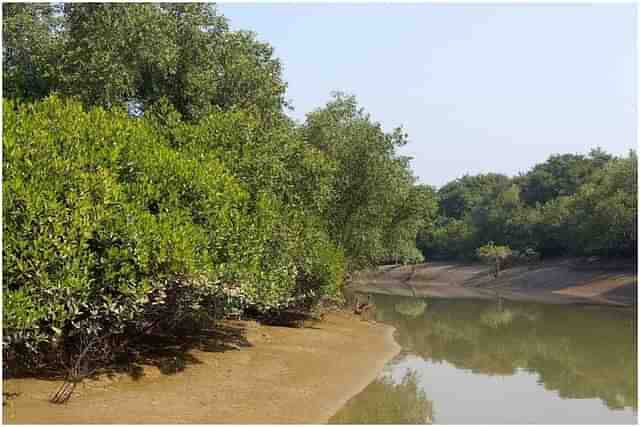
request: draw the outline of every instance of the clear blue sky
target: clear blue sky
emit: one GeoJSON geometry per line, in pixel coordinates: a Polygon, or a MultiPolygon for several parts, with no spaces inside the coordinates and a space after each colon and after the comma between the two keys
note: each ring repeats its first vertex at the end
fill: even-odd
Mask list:
{"type": "Polygon", "coordinates": [[[217,8],[229,18],[232,29],[248,29],[257,33],[259,39],[271,43],[283,63],[289,98],[295,107],[294,118],[301,119],[308,112],[325,104],[335,89],[355,94],[363,107],[388,130],[402,124],[411,140],[401,153],[414,157],[412,165],[421,182],[439,186],[466,173],[497,172],[514,175],[544,160],[552,153],[585,153],[595,145],[620,156],[636,146],[637,127],[636,54],[636,6],[632,4],[607,5],[507,4],[482,5],[445,4],[263,4],[221,3],[217,8]]]}

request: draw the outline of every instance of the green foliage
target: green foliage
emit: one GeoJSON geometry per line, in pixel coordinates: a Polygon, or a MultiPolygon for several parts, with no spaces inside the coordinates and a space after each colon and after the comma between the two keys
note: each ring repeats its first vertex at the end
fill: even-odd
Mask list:
{"type": "Polygon", "coordinates": [[[537,203],[544,203],[561,196],[572,196],[589,176],[608,162],[613,157],[598,148],[591,150],[588,156],[569,154],[550,156],[546,162],[537,165],[529,172],[517,180],[522,189],[523,198],[526,203],[533,206],[537,203]]]}
{"type": "Polygon", "coordinates": [[[282,71],[280,61],[273,56],[273,49],[269,44],[259,42],[254,33],[245,31],[223,33],[221,44],[222,49],[218,60],[221,66],[223,77],[220,79],[214,100],[214,104],[224,109],[239,108],[251,111],[258,115],[266,115],[271,121],[276,118],[272,116],[288,105],[284,98],[286,83],[281,79],[282,71]]]}
{"type": "Polygon", "coordinates": [[[475,230],[470,222],[459,219],[443,217],[438,217],[433,226],[419,232],[418,239],[418,246],[427,258],[464,259],[472,256],[475,246],[475,241],[474,236],[475,230]]]}
{"type": "Polygon", "coordinates": [[[586,254],[633,256],[637,249],[637,154],[632,150],[627,157],[609,161],[604,167],[593,174],[579,189],[575,196],[570,200],[569,205],[573,215],[569,223],[572,227],[574,238],[572,248],[574,252],[586,254]]]}
{"type": "MultiPolygon", "coordinates": [[[[52,97],[34,104],[4,102],[3,229],[5,238],[3,251],[4,329],[5,344],[12,349],[23,348],[43,355],[57,338],[67,343],[90,338],[133,333],[156,321],[172,328],[189,319],[219,316],[251,306],[265,310],[312,303],[323,297],[337,297],[345,266],[343,254],[329,238],[315,208],[296,208],[296,203],[308,196],[296,195],[296,186],[289,176],[282,176],[288,156],[272,157],[276,170],[265,170],[266,177],[242,176],[250,163],[259,164],[258,155],[267,156],[247,130],[256,126],[249,115],[216,112],[198,125],[175,122],[173,129],[162,128],[153,118],[133,120],[123,111],[84,110],[81,104],[52,97]],[[245,140],[249,148],[231,169],[216,153],[225,149],[225,138],[238,142],[245,140]]],[[[298,145],[293,156],[304,155],[304,146],[298,145]]]]}
{"type": "Polygon", "coordinates": [[[363,266],[390,260],[420,260],[421,256],[415,249],[415,240],[433,193],[428,187],[414,187],[415,179],[409,167],[409,159],[397,155],[395,150],[406,143],[406,134],[399,128],[390,133],[384,132],[379,123],[374,122],[358,105],[355,97],[336,93],[333,100],[325,107],[309,114],[303,129],[305,139],[324,154],[332,164],[334,171],[332,184],[333,192],[327,206],[327,219],[331,236],[344,250],[351,268],[359,268],[363,266]]]}
{"type": "Polygon", "coordinates": [[[81,99],[87,105],[122,106],[128,103],[139,103],[144,111],[164,97],[187,120],[197,120],[217,108],[227,110],[238,108],[250,109],[268,123],[278,118],[286,104],[284,97],[286,86],[281,76],[281,65],[268,44],[259,42],[252,33],[230,31],[225,18],[217,14],[214,6],[206,3],[168,4],[66,3],[62,6],[30,5],[4,5],[3,39],[5,43],[4,68],[4,88],[6,96],[34,99],[45,97],[55,91],[81,99]]]}
{"type": "Polygon", "coordinates": [[[561,196],[549,201],[537,209],[539,216],[537,220],[533,223],[538,242],[537,246],[542,254],[555,255],[561,255],[569,252],[570,248],[574,247],[573,242],[574,236],[572,231],[576,224],[573,209],[571,205],[572,200],[572,196],[561,196]]]}
{"type": "Polygon", "coordinates": [[[477,249],[477,253],[478,257],[484,260],[488,260],[490,262],[494,262],[495,259],[499,259],[503,260],[510,256],[512,252],[508,246],[504,246],[496,245],[492,242],[489,243],[477,249]]]}
{"type": "Polygon", "coordinates": [[[63,49],[64,36],[58,32],[60,21],[56,16],[57,6],[50,4],[24,3],[3,3],[3,18],[2,27],[3,49],[3,92],[5,97],[13,97],[31,99],[44,97],[59,86],[59,67],[63,49]]]}
{"type": "Polygon", "coordinates": [[[437,210],[436,194],[432,187],[424,185],[415,185],[405,189],[400,188],[406,192],[393,208],[391,220],[388,225],[383,236],[383,244],[384,250],[383,259],[394,262],[413,263],[423,262],[424,256],[416,246],[416,237],[419,231],[432,222],[437,210]]]}
{"type": "Polygon", "coordinates": [[[488,241],[502,242],[520,253],[531,251],[535,254],[525,260],[519,255],[516,260],[529,262],[541,256],[580,255],[634,256],[637,239],[637,185],[636,181],[637,159],[634,151],[626,158],[614,157],[596,148],[588,156],[576,155],[551,156],[548,161],[534,167],[529,173],[512,179],[499,175],[466,176],[445,185],[438,192],[439,216],[421,229],[418,234],[418,246],[427,257],[468,259],[475,255],[474,250],[488,241]]]}
{"type": "Polygon", "coordinates": [[[466,175],[443,186],[438,192],[441,214],[446,217],[458,219],[462,219],[464,215],[478,205],[482,199],[488,193],[494,193],[509,186],[510,182],[508,177],[498,174],[488,174],[473,176],[466,175]]]}
{"type": "Polygon", "coordinates": [[[76,96],[88,105],[121,106],[127,101],[134,100],[146,101],[153,90],[176,66],[177,54],[175,47],[171,45],[167,37],[171,29],[159,8],[151,4],[130,5],[107,3],[82,4],[74,3],[66,3],[63,10],[64,32],[66,39],[61,78],[63,82],[63,93],[76,96]]]}
{"type": "Polygon", "coordinates": [[[309,307],[323,298],[339,299],[344,273],[360,266],[390,260],[419,263],[423,258],[415,246],[416,233],[436,214],[435,191],[428,186],[415,186],[408,159],[397,155],[394,149],[407,141],[400,128],[388,134],[359,109],[353,97],[338,96],[327,107],[312,113],[301,128],[283,115],[285,85],[271,46],[257,41],[252,33],[229,31],[225,19],[207,4],[177,5],[64,4],[57,11],[33,6],[10,9],[6,36],[12,56],[3,65],[11,72],[5,86],[13,99],[4,104],[4,269],[6,349],[29,352],[41,358],[59,344],[78,351],[78,345],[102,337],[133,336],[151,324],[173,329],[187,321],[220,316],[250,308],[268,312],[295,306],[309,307]],[[45,58],[28,55],[30,47],[22,43],[21,34],[33,30],[45,58]],[[145,112],[135,120],[122,109],[134,103],[145,112]],[[29,81],[18,80],[29,70],[37,71],[29,81]],[[55,90],[61,95],[44,98],[55,90]]]}
{"type": "Polygon", "coordinates": [[[495,272],[496,278],[499,274],[502,263],[512,255],[512,250],[507,246],[496,245],[492,242],[489,243],[480,247],[476,250],[477,256],[483,261],[495,267],[495,272]]]}

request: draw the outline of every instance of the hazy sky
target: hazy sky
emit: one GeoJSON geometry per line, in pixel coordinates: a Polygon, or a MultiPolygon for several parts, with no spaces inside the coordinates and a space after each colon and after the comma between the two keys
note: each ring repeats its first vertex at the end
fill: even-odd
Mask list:
{"type": "Polygon", "coordinates": [[[294,118],[301,119],[308,112],[325,104],[335,89],[355,94],[363,107],[388,130],[402,124],[411,140],[401,153],[414,157],[412,165],[421,182],[439,186],[466,173],[497,172],[514,175],[544,160],[552,153],[585,153],[595,145],[619,155],[636,146],[637,126],[636,53],[636,6],[632,4],[607,5],[501,4],[488,5],[438,4],[241,4],[221,3],[218,9],[229,18],[232,29],[250,29],[258,34],[259,39],[271,43],[283,63],[289,98],[295,107],[294,118]]]}

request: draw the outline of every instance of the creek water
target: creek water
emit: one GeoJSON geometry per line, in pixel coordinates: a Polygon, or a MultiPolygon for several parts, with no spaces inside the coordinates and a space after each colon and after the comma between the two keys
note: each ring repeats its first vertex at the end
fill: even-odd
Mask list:
{"type": "Polygon", "coordinates": [[[406,424],[637,424],[637,380],[636,309],[589,305],[545,305],[519,302],[466,299],[424,299],[379,295],[373,295],[376,321],[396,327],[395,339],[402,347],[402,352],[388,364],[378,377],[331,418],[330,423],[406,424]]]}

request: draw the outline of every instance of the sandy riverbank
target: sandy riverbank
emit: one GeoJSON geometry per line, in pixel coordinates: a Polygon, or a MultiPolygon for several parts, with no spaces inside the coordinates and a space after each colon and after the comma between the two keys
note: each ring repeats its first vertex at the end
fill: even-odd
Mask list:
{"type": "Polygon", "coordinates": [[[162,374],[156,367],[144,367],[145,375],[137,380],[122,374],[113,379],[88,380],[77,388],[77,394],[65,405],[48,404],[48,396],[59,386],[59,382],[30,379],[11,379],[3,382],[3,393],[18,393],[3,406],[3,423],[45,424],[122,423],[126,424],[207,423],[325,423],[345,403],[373,380],[385,365],[400,349],[393,339],[393,328],[380,324],[364,322],[346,313],[329,313],[323,321],[306,328],[292,328],[265,326],[252,322],[231,322],[233,327],[241,329],[245,345],[226,351],[193,350],[189,354],[190,362],[184,371],[173,375],[162,374]]]}
{"type": "Polygon", "coordinates": [[[357,275],[346,290],[351,291],[422,297],[465,298],[495,298],[496,293],[506,299],[558,304],[585,303],[616,305],[636,305],[637,295],[637,281],[636,266],[631,262],[600,262],[585,264],[569,258],[544,262],[529,266],[517,266],[503,270],[499,278],[495,278],[490,267],[477,263],[468,264],[437,262],[424,263],[413,266],[388,266],[357,275]]]}

